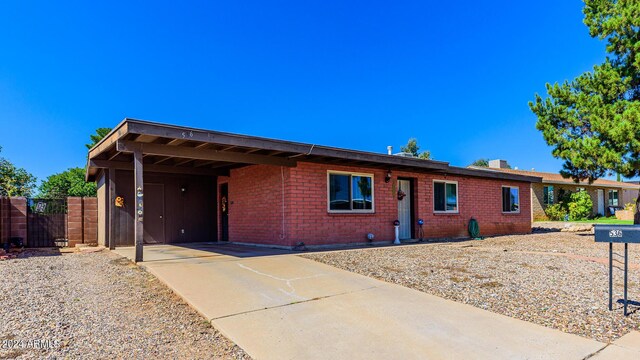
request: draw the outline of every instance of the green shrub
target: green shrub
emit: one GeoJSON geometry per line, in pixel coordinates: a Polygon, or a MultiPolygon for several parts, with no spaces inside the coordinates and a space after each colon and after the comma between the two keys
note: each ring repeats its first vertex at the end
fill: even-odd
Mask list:
{"type": "Polygon", "coordinates": [[[549,219],[549,220],[556,221],[563,221],[567,212],[560,203],[559,203],[548,206],[545,210],[545,213],[549,219]]]}
{"type": "Polygon", "coordinates": [[[569,203],[569,216],[571,221],[578,220],[583,220],[588,218],[592,215],[593,204],[592,200],[589,194],[585,191],[579,191],[571,194],[571,200],[569,203]]]}

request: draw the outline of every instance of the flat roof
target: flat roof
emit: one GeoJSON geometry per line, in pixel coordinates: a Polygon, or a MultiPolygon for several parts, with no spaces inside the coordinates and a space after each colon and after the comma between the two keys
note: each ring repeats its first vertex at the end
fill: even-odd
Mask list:
{"type": "Polygon", "coordinates": [[[134,119],[126,118],[90,150],[86,175],[88,181],[95,180],[95,176],[100,168],[132,169],[132,152],[135,147],[142,151],[145,171],[174,173],[186,173],[198,175],[228,175],[230,169],[245,166],[249,164],[264,164],[284,166],[294,166],[298,162],[311,162],[337,165],[387,169],[399,171],[426,172],[530,182],[541,182],[540,177],[451,166],[446,162],[331,147],[320,145],[288,141],[172,125],[134,119]]]}

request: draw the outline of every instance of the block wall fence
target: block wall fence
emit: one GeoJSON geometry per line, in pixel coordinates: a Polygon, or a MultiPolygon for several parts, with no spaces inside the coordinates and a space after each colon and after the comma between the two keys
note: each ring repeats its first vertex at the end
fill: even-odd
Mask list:
{"type": "MultiPolygon", "coordinates": [[[[67,201],[68,213],[67,211],[66,231],[69,247],[73,247],[77,244],[90,244],[97,243],[97,227],[98,221],[97,198],[93,197],[68,197],[67,201]]],[[[27,198],[23,197],[0,197],[0,243],[7,243],[11,237],[18,237],[22,238],[26,246],[29,246],[27,216],[27,198]]]]}

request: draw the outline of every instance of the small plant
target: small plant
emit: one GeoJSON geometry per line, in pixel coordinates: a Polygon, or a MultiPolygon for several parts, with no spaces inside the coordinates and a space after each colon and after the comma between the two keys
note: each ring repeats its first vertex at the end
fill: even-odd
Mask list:
{"type": "Polygon", "coordinates": [[[636,203],[632,202],[626,204],[625,203],[624,210],[628,210],[634,212],[635,214],[636,208],[636,203]]]}
{"type": "Polygon", "coordinates": [[[582,220],[587,219],[592,214],[593,204],[592,200],[589,194],[585,191],[579,191],[571,194],[571,200],[569,204],[569,217],[571,221],[582,220]]]}
{"type": "Polygon", "coordinates": [[[553,221],[560,221],[564,220],[564,219],[567,214],[567,212],[562,205],[563,204],[557,203],[559,204],[554,204],[549,206],[545,209],[545,213],[548,218],[553,221]]]}

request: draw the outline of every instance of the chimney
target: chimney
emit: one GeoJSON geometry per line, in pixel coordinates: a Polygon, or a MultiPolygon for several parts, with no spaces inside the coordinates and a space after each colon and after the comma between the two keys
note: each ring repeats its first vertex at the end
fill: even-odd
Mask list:
{"type": "Polygon", "coordinates": [[[393,147],[391,146],[387,146],[387,151],[388,155],[392,155],[393,149],[393,147]]]}
{"type": "Polygon", "coordinates": [[[494,160],[489,160],[489,168],[505,169],[509,167],[507,162],[506,160],[496,159],[494,160]]]}

